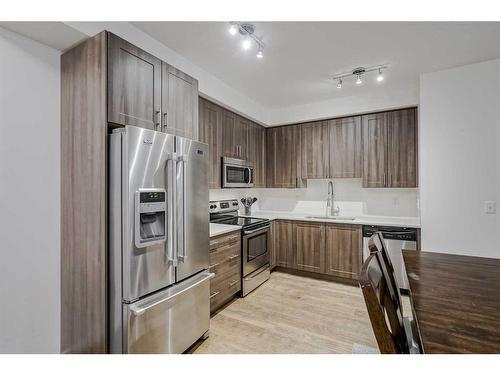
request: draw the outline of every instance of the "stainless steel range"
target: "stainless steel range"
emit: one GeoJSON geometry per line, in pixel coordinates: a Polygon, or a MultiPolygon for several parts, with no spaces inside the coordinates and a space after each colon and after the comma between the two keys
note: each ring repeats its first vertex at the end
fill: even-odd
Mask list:
{"type": "Polygon", "coordinates": [[[210,222],[214,223],[236,225],[241,226],[242,244],[242,296],[245,296],[270,278],[269,256],[269,235],[270,223],[269,219],[242,216],[238,216],[239,202],[235,199],[231,200],[209,201],[210,218],[210,222]]]}

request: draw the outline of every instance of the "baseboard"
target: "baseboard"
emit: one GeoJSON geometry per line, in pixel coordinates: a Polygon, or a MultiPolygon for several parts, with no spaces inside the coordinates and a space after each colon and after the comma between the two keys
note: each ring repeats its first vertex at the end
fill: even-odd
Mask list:
{"type": "Polygon", "coordinates": [[[277,271],[305,277],[327,281],[330,281],[348,285],[355,286],[359,286],[358,280],[348,278],[344,278],[336,276],[316,273],[312,272],[276,266],[271,271],[277,271]]]}

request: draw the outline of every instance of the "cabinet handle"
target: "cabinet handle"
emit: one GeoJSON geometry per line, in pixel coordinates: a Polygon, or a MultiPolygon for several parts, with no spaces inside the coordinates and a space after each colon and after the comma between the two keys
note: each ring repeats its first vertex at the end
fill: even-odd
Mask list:
{"type": "Polygon", "coordinates": [[[389,182],[388,186],[391,187],[392,185],[392,176],[393,175],[389,174],[389,182]]]}
{"type": "Polygon", "coordinates": [[[167,112],[164,112],[163,115],[163,120],[162,131],[167,128],[167,112]]]}
{"type": "Polygon", "coordinates": [[[386,183],[386,175],[384,172],[383,177],[383,185],[384,187],[387,186],[386,183]]]}
{"type": "Polygon", "coordinates": [[[237,254],[234,254],[236,255],[233,255],[229,257],[228,256],[228,260],[232,260],[237,258],[241,255],[237,254]]]}
{"type": "Polygon", "coordinates": [[[219,263],[215,263],[210,265],[209,268],[218,267],[216,266],[220,265],[220,261],[219,263]]]}
{"type": "Polygon", "coordinates": [[[214,297],[220,293],[220,291],[219,291],[212,293],[209,298],[210,298],[210,299],[214,297]]]}
{"type": "Polygon", "coordinates": [[[233,280],[235,281],[232,281],[229,283],[229,287],[231,287],[237,284],[238,281],[237,280],[233,280]]]}
{"type": "Polygon", "coordinates": [[[155,111],[156,119],[155,128],[157,131],[161,131],[161,122],[160,113],[162,112],[158,111],[155,111]]]}

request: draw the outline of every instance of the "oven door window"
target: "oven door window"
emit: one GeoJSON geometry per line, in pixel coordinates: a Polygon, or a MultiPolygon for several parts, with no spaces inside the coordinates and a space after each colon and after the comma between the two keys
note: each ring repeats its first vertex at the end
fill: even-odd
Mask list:
{"type": "Polygon", "coordinates": [[[267,231],[263,233],[252,237],[247,238],[247,263],[258,257],[267,253],[267,231]]]}

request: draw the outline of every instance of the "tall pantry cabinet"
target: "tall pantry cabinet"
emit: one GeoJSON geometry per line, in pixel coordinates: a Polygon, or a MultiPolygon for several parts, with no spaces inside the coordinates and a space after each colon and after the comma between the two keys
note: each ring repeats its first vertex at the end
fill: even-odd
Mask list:
{"type": "Polygon", "coordinates": [[[61,57],[61,353],[107,353],[107,347],[107,177],[107,136],[113,128],[131,125],[179,135],[198,140],[198,85],[195,79],[134,45],[109,32],[104,31],[65,52],[61,57]]]}

